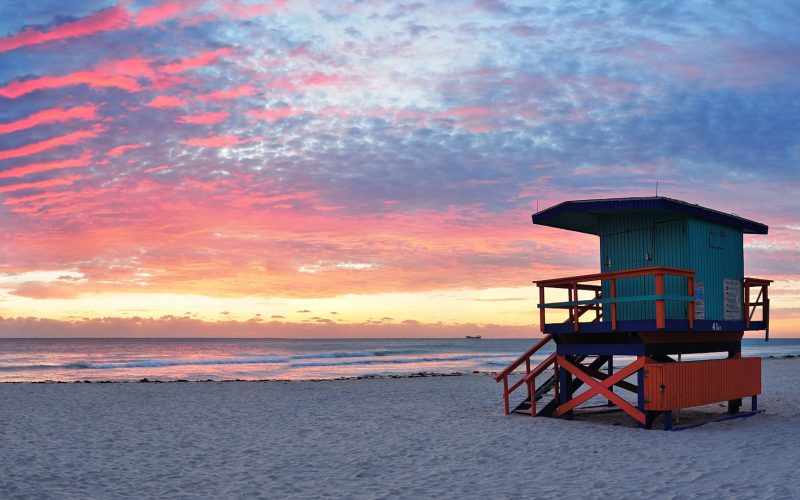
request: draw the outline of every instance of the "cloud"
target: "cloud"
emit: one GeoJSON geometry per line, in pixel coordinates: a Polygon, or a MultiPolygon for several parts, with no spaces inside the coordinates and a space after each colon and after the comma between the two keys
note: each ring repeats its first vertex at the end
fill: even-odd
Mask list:
{"type": "Polygon", "coordinates": [[[98,11],[90,15],[78,20],[55,25],[47,30],[32,28],[28,28],[18,33],[0,39],[0,52],[10,51],[18,48],[77,37],[90,35],[101,32],[119,29],[128,25],[128,13],[122,6],[118,5],[98,11]]]}
{"type": "Polygon", "coordinates": [[[252,110],[247,113],[248,116],[255,119],[273,122],[279,119],[299,115],[304,112],[301,110],[289,108],[276,108],[274,109],[258,109],[252,110]]]}
{"type": "Polygon", "coordinates": [[[81,130],[69,133],[65,135],[26,145],[11,149],[0,151],[0,160],[15,158],[32,155],[38,153],[63,146],[76,144],[81,142],[86,139],[96,137],[99,132],[98,128],[91,130],[81,130]]]}
{"type": "Polygon", "coordinates": [[[107,154],[108,156],[117,157],[124,155],[128,151],[139,149],[146,147],[146,144],[125,144],[123,145],[116,146],[109,150],[107,154]]]}
{"type": "Polygon", "coordinates": [[[20,177],[45,172],[49,172],[57,170],[84,167],[92,164],[90,155],[85,154],[77,158],[68,159],[57,161],[33,163],[17,166],[8,170],[0,171],[0,179],[5,178],[20,177]]]}
{"type": "Polygon", "coordinates": [[[81,292],[80,286],[70,285],[59,283],[54,284],[41,282],[26,282],[21,284],[15,289],[7,292],[13,295],[35,299],[63,299],[74,298],[80,296],[81,292]]]}
{"type": "Polygon", "coordinates": [[[178,97],[172,96],[159,95],[150,101],[144,104],[146,106],[156,108],[162,108],[183,107],[187,106],[188,102],[178,97]]]}
{"type": "Polygon", "coordinates": [[[56,77],[48,76],[15,81],[0,87],[0,97],[17,98],[36,91],[79,85],[87,85],[94,88],[111,87],[117,88],[131,92],[141,91],[141,86],[133,76],[114,74],[96,70],[94,71],[80,71],[56,77]]]}
{"type": "Polygon", "coordinates": [[[17,183],[0,186],[0,193],[32,189],[44,189],[53,187],[70,185],[83,177],[77,175],[39,181],[17,183]]]}
{"type": "MultiPolygon", "coordinates": [[[[604,10],[579,2],[564,8],[527,9],[508,2],[402,4],[366,2],[309,9],[248,2],[225,4],[134,0],[103,10],[69,1],[38,10],[23,3],[6,17],[0,96],[0,174],[3,265],[31,269],[71,266],[87,271],[83,289],[96,297],[133,290],[261,299],[342,297],[401,292],[445,294],[453,290],[476,290],[469,311],[491,309],[497,318],[526,304],[517,293],[481,295],[484,288],[523,286],[533,279],[597,270],[597,240],[530,225],[530,212],[566,199],[651,194],[659,181],[660,193],[765,221],[773,228],[767,237],[748,239],[747,267],[760,275],[793,278],[798,234],[787,229],[798,210],[798,77],[796,24],[787,9],[755,5],[725,10],[694,5],[662,10],[642,4],[616,4],[604,10]]],[[[311,305],[312,310],[339,309],[343,320],[353,317],[345,305],[311,305]]],[[[389,317],[415,319],[416,305],[407,314],[392,312],[389,317]]]]}
{"type": "Polygon", "coordinates": [[[205,112],[193,115],[186,115],[182,116],[177,119],[178,123],[194,124],[201,125],[208,125],[220,123],[228,119],[229,113],[224,111],[220,112],[205,112]]]}
{"type": "Polygon", "coordinates": [[[72,120],[93,120],[97,118],[97,106],[93,104],[81,105],[70,108],[53,108],[39,111],[28,116],[14,121],[0,124],[0,134],[4,134],[16,132],[45,124],[57,123],[72,120]]]}
{"type": "Polygon", "coordinates": [[[184,144],[201,147],[210,148],[216,148],[231,147],[252,142],[259,139],[257,138],[243,139],[237,136],[231,135],[224,136],[216,136],[201,138],[190,138],[184,141],[184,144]]]}
{"type": "Polygon", "coordinates": [[[133,23],[139,27],[156,25],[165,21],[176,17],[181,14],[191,6],[190,2],[182,1],[163,1],[154,5],[140,9],[133,17],[133,23]]]}
{"type": "Polygon", "coordinates": [[[217,59],[231,54],[232,50],[228,48],[224,48],[211,51],[208,51],[198,55],[183,59],[179,61],[161,66],[160,70],[168,74],[174,74],[183,72],[191,69],[204,67],[214,63],[217,59]]]}

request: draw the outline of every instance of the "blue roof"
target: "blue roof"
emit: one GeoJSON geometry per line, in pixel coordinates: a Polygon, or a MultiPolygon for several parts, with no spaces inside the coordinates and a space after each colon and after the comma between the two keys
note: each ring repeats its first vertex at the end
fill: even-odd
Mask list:
{"type": "Polygon", "coordinates": [[[649,212],[676,213],[740,229],[745,233],[752,234],[768,234],[768,225],[742,218],[734,214],[729,214],[697,205],[674,199],[662,197],[642,197],[640,198],[620,198],[567,201],[533,214],[532,219],[534,224],[556,227],[574,231],[597,235],[599,228],[599,216],[609,214],[625,212],[649,212]]]}

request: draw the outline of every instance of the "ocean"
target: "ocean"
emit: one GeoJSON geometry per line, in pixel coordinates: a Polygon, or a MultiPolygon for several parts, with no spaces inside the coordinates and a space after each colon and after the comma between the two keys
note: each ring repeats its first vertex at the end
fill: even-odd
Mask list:
{"type": "MultiPolygon", "coordinates": [[[[41,381],[138,381],[142,379],[165,381],[188,380],[307,380],[349,377],[408,375],[422,372],[439,374],[499,371],[528,349],[535,339],[254,339],[0,339],[0,382],[41,381]]],[[[744,355],[767,357],[800,356],[800,339],[745,339],[743,345],[744,355]]],[[[551,344],[535,355],[535,360],[542,360],[553,350],[551,344]]]]}

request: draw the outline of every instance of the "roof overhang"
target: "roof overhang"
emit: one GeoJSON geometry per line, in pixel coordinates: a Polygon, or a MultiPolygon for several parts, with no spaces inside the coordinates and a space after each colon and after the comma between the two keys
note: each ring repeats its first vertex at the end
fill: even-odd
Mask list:
{"type": "Polygon", "coordinates": [[[630,212],[655,212],[680,214],[740,229],[747,234],[768,234],[768,227],[764,224],[726,213],[678,200],[662,197],[644,197],[640,198],[620,198],[567,201],[532,215],[532,223],[595,235],[599,234],[599,216],[630,212]]]}

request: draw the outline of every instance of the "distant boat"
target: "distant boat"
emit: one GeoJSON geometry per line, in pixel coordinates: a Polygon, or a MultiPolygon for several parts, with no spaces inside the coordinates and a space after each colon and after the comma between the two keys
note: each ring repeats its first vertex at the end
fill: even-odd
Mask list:
{"type": "Polygon", "coordinates": [[[469,339],[481,339],[481,337],[480,335],[472,336],[467,335],[466,338],[469,339]]]}

